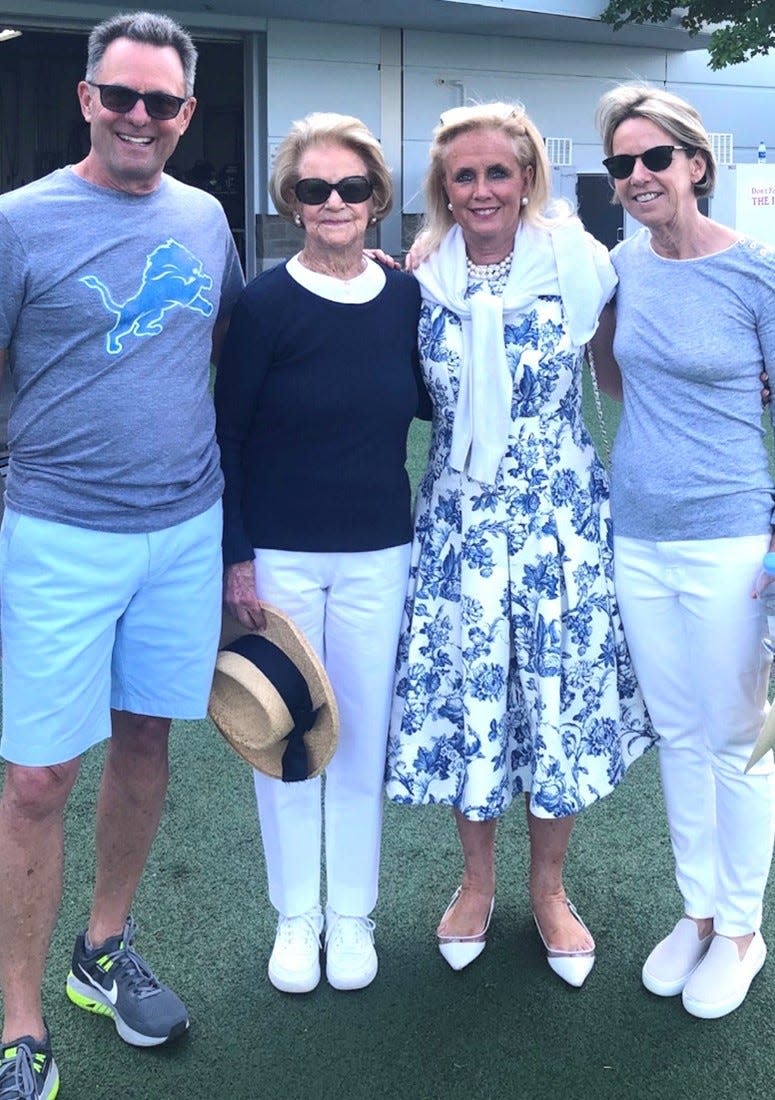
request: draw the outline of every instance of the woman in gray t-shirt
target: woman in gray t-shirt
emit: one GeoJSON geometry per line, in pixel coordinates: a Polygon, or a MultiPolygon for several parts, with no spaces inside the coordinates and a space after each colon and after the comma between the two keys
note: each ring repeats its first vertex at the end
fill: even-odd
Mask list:
{"type": "Polygon", "coordinates": [[[765,715],[770,660],[763,651],[764,614],[751,595],[763,554],[775,543],[772,534],[773,489],[761,421],[759,372],[775,366],[775,251],[701,215],[696,199],[712,192],[716,170],[708,136],[696,111],[679,97],[645,85],[623,85],[602,97],[598,118],[617,200],[644,226],[611,254],[619,278],[613,358],[602,329],[595,343],[602,380],[620,364],[625,409],[613,453],[612,494],[617,595],[635,668],[660,741],[661,773],[684,915],[646,959],[642,976],[645,987],[661,997],[681,994],[688,1013],[714,1019],[739,1007],[767,952],[760,932],[762,901],[772,856],[775,770],[771,754],[746,773],[745,768],[765,715]]]}

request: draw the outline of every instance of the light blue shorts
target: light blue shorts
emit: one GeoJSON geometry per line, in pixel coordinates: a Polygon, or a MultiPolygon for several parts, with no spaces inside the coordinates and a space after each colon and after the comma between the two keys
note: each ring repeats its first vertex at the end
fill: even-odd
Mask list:
{"type": "Polygon", "coordinates": [[[202,514],[176,526],[147,534],[122,534],[96,531],[42,520],[6,510],[0,532],[0,577],[2,601],[3,730],[0,754],[11,762],[35,767],[67,762],[110,735],[110,707],[150,716],[196,719],[205,716],[219,636],[222,598],[221,501],[202,514]]]}

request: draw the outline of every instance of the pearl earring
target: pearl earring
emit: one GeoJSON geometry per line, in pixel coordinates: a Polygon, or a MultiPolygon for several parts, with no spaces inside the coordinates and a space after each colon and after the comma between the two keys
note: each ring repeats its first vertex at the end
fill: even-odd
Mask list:
{"type": "Polygon", "coordinates": [[[302,220],[300,215],[298,212],[293,215],[293,219],[294,225],[298,227],[302,227],[302,220]]]}
{"type": "Polygon", "coordinates": [[[529,201],[528,196],[522,196],[520,204],[523,208],[527,206],[529,201]]]}
{"type": "Polygon", "coordinates": [[[447,209],[451,212],[453,209],[451,202],[448,202],[447,205],[447,209]]]}
{"type": "Polygon", "coordinates": [[[378,219],[377,219],[376,215],[372,215],[369,220],[369,224],[371,225],[375,225],[376,224],[378,219]]]}

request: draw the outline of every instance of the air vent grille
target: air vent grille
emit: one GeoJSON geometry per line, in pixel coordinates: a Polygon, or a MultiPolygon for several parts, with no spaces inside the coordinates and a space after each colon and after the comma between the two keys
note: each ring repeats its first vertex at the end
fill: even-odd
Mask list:
{"type": "Polygon", "coordinates": [[[572,165],[573,145],[571,138],[548,137],[545,140],[546,149],[548,158],[551,165],[557,167],[565,167],[572,165]]]}
{"type": "Polygon", "coordinates": [[[734,142],[732,133],[718,132],[711,132],[709,135],[711,143],[711,147],[717,164],[734,164],[734,142]]]}

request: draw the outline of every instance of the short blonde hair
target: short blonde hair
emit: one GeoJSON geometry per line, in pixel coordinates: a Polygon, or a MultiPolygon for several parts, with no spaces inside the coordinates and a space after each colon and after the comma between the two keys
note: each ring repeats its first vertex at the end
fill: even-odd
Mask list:
{"type": "Polygon", "coordinates": [[[517,162],[522,169],[532,168],[532,176],[528,193],[529,201],[521,215],[527,223],[548,224],[551,219],[549,208],[551,200],[551,169],[541,135],[521,104],[491,102],[454,108],[444,113],[434,132],[430,152],[430,164],[424,181],[425,217],[420,231],[427,241],[429,252],[435,251],[454,222],[444,184],[445,158],[449,144],[461,135],[472,131],[487,130],[504,134],[512,141],[517,162]]]}
{"type": "Polygon", "coordinates": [[[696,197],[711,196],[715,186],[717,171],[715,159],[708,134],[697,110],[679,96],[644,83],[627,83],[612,89],[602,96],[596,111],[596,123],[601,135],[606,156],[612,155],[615,132],[624,121],[633,118],[642,118],[652,122],[668,133],[676,143],[701,154],[705,164],[705,173],[699,182],[693,185],[696,197]]]}
{"type": "Polygon", "coordinates": [[[291,222],[295,211],[295,199],[293,188],[300,178],[298,165],[305,152],[313,146],[334,145],[343,146],[358,155],[366,166],[368,176],[373,186],[373,214],[376,220],[384,218],[391,209],[393,201],[393,186],[390,170],[384,158],[379,141],[362,121],[355,117],[329,112],[314,112],[300,120],[294,121],[290,132],[284,139],[278,149],[269,183],[269,192],[279,215],[291,222]]]}

